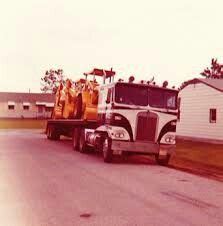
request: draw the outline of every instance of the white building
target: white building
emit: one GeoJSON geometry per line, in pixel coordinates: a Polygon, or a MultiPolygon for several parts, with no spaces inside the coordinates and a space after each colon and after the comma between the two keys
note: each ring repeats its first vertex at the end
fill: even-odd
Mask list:
{"type": "Polygon", "coordinates": [[[54,94],[34,93],[20,93],[4,92],[0,92],[0,118],[49,118],[51,115],[52,110],[54,106],[54,101],[55,97],[54,94]]]}
{"type": "Polygon", "coordinates": [[[223,143],[223,79],[194,79],[187,82],[185,82],[179,94],[179,117],[177,125],[177,137],[186,139],[202,141],[214,143],[223,143]]]}

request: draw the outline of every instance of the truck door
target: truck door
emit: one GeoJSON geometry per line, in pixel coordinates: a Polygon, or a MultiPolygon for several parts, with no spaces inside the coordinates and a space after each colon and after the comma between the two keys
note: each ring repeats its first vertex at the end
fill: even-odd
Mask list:
{"type": "Polygon", "coordinates": [[[106,93],[105,106],[105,118],[109,118],[112,107],[113,99],[113,90],[112,88],[108,88],[106,93]]]}
{"type": "Polygon", "coordinates": [[[104,87],[100,89],[99,98],[98,109],[99,107],[98,112],[98,120],[100,123],[101,124],[105,124],[106,112],[107,114],[108,109],[111,109],[112,95],[112,93],[111,88],[104,88],[104,87]]]}

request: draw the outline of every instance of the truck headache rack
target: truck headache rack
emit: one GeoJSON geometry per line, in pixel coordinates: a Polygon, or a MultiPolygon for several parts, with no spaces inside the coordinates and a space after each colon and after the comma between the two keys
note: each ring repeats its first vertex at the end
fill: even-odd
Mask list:
{"type": "Polygon", "coordinates": [[[112,67],[111,70],[107,70],[95,68],[93,70],[87,73],[85,73],[83,74],[87,77],[89,75],[98,76],[103,77],[103,83],[105,83],[105,81],[108,77],[109,79],[110,83],[113,79],[114,81],[114,77],[116,73],[114,73],[116,72],[112,70],[112,67]]]}
{"type": "Polygon", "coordinates": [[[94,75],[103,77],[104,76],[107,78],[115,76],[115,71],[112,70],[112,67],[110,71],[101,69],[94,68],[96,69],[94,69],[91,71],[87,73],[84,73],[84,75],[94,75]]]}

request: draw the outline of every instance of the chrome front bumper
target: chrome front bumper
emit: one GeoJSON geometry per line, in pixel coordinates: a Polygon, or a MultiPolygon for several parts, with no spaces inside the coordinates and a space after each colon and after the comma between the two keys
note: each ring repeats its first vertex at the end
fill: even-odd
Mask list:
{"type": "Polygon", "coordinates": [[[114,154],[121,154],[122,152],[122,151],[138,153],[153,154],[159,154],[161,151],[163,155],[165,153],[171,155],[175,150],[176,145],[168,145],[158,144],[150,142],[143,142],[135,141],[137,142],[122,141],[112,140],[112,144],[111,148],[112,148],[114,154]]]}
{"type": "Polygon", "coordinates": [[[160,146],[159,152],[160,154],[162,150],[168,154],[172,155],[176,150],[176,145],[174,144],[162,144],[158,145],[160,146]]]}

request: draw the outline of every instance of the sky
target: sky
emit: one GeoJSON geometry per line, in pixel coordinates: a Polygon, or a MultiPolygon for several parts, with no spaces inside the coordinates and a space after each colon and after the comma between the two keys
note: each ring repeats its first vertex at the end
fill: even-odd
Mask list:
{"type": "Polygon", "coordinates": [[[223,15],[222,11],[223,1],[210,0],[170,0],[166,1],[160,0],[112,0],[108,1],[104,0],[65,0],[61,1],[53,0],[22,0],[18,1],[6,0],[0,0],[0,91],[23,92],[40,92],[40,81],[46,70],[62,68],[66,76],[74,80],[80,78],[84,72],[88,72],[95,67],[107,69],[113,68],[116,73],[116,79],[123,78],[127,80],[130,75],[134,75],[137,81],[151,79],[154,75],[156,83],[161,85],[164,80],[169,80],[170,86],[179,86],[183,81],[198,77],[200,72],[206,67],[210,65],[211,58],[216,58],[223,63],[223,15]]]}

